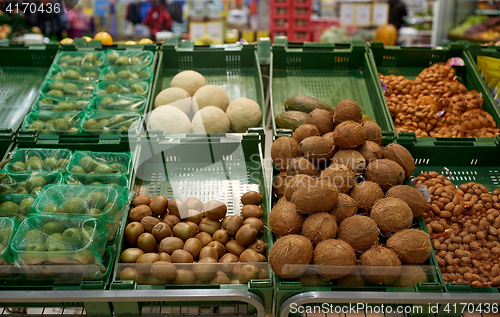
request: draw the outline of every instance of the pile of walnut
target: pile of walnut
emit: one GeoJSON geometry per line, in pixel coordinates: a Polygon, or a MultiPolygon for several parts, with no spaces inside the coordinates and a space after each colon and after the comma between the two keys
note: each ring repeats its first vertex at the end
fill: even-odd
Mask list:
{"type": "Polygon", "coordinates": [[[413,132],[419,137],[497,137],[500,133],[492,116],[483,110],[483,99],[481,93],[474,91],[469,91],[455,79],[456,75],[453,67],[444,62],[435,64],[423,70],[413,81],[400,76],[391,75],[387,76],[379,74],[380,80],[387,85],[385,96],[391,115],[394,120],[397,132],[413,132]]]}
{"type": "Polygon", "coordinates": [[[492,196],[483,185],[473,182],[462,184],[457,188],[447,178],[436,172],[430,173],[423,173],[416,178],[415,187],[421,184],[427,186],[431,195],[430,209],[423,214],[429,234],[431,234],[434,249],[445,283],[467,283],[474,287],[500,287],[500,189],[496,189],[492,196]]]}

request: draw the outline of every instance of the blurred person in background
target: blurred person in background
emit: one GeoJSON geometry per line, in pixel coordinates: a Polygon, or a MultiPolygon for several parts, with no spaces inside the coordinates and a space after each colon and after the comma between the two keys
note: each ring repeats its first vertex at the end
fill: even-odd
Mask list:
{"type": "Polygon", "coordinates": [[[390,0],[388,1],[389,5],[389,20],[388,22],[396,27],[396,29],[400,29],[405,23],[405,19],[407,15],[407,12],[405,4],[402,1],[398,0],[390,0]]]}
{"type": "Polygon", "coordinates": [[[169,32],[171,29],[173,20],[167,10],[165,0],[152,0],[152,5],[142,22],[144,25],[150,27],[151,35],[154,41],[157,40],[155,36],[157,32],[168,30],[169,32]]]}
{"type": "Polygon", "coordinates": [[[71,26],[70,30],[68,30],[68,36],[71,38],[78,38],[83,37],[86,32],[88,32],[89,27],[91,19],[88,15],[83,12],[80,4],[77,4],[74,8],[67,13],[67,17],[69,22],[71,26]]]}

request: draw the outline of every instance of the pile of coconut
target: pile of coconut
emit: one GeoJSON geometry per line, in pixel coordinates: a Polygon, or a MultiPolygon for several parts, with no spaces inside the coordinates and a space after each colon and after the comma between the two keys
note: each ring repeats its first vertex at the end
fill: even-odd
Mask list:
{"type": "Polygon", "coordinates": [[[236,133],[245,133],[250,128],[262,126],[262,112],[258,103],[253,100],[243,97],[231,101],[224,89],[216,85],[207,85],[205,77],[196,71],[189,70],[180,72],[172,78],[169,88],[162,90],[155,98],[154,109],[148,116],[149,129],[160,129],[167,134],[183,134],[187,133],[208,134],[218,134],[231,132],[236,133]]]}
{"type": "MultiPolygon", "coordinates": [[[[332,267],[318,268],[316,272],[326,285],[334,279],[338,285],[351,286],[361,286],[366,284],[410,286],[427,281],[427,273],[417,267],[402,270],[402,264],[423,264],[431,253],[431,244],[429,236],[419,229],[411,229],[414,218],[423,214],[429,208],[426,199],[417,189],[402,184],[411,175],[415,167],[413,157],[403,146],[396,144],[381,146],[382,132],[377,123],[370,121],[361,122],[362,109],[354,100],[343,100],[331,111],[317,109],[311,112],[306,124],[299,126],[291,137],[280,137],[272,145],[271,154],[275,167],[281,171],[273,180],[274,195],[278,199],[270,214],[269,222],[270,228],[277,238],[270,251],[269,262],[275,273],[284,278],[304,278],[304,267],[283,267],[287,264],[305,265],[310,264],[348,267],[332,267]],[[392,266],[387,270],[367,266],[392,266]]],[[[321,283],[316,279],[313,283],[321,283]]]]}

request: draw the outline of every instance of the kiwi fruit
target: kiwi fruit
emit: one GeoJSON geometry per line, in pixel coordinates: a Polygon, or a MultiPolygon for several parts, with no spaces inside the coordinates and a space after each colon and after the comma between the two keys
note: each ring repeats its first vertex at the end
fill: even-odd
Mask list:
{"type": "Polygon", "coordinates": [[[204,232],[200,232],[194,237],[200,241],[203,247],[208,245],[209,243],[213,241],[213,238],[208,233],[204,232]]]}
{"type": "Polygon", "coordinates": [[[217,263],[217,262],[214,258],[210,257],[206,257],[199,260],[198,263],[202,265],[194,265],[192,269],[193,273],[195,274],[196,278],[203,282],[208,282],[215,278],[218,267],[217,265],[208,265],[211,263],[217,263]]]}
{"type": "Polygon", "coordinates": [[[202,248],[203,247],[201,241],[195,238],[189,238],[184,244],[183,250],[187,251],[192,255],[193,259],[197,259],[200,252],[202,248]]]}
{"type": "Polygon", "coordinates": [[[174,279],[177,275],[177,269],[174,265],[169,262],[163,261],[156,261],[151,267],[151,275],[164,278],[168,281],[170,281],[174,279]]]}
{"type": "Polygon", "coordinates": [[[151,234],[146,232],[140,235],[137,240],[137,246],[146,253],[158,252],[157,251],[157,245],[155,237],[151,234]]]}
{"type": "Polygon", "coordinates": [[[188,209],[196,210],[201,212],[203,209],[203,204],[198,198],[194,197],[191,197],[186,199],[185,204],[187,205],[188,209]]]}
{"type": "Polygon", "coordinates": [[[138,248],[130,248],[126,249],[121,253],[120,258],[121,262],[126,263],[136,263],[137,260],[140,256],[144,254],[144,251],[138,248]]]}
{"type": "Polygon", "coordinates": [[[260,262],[260,258],[259,253],[251,249],[246,249],[239,257],[241,262],[260,262]]]}
{"type": "Polygon", "coordinates": [[[258,192],[254,191],[250,191],[241,196],[241,201],[243,205],[260,205],[262,202],[262,197],[258,192]]]}
{"type": "Polygon", "coordinates": [[[255,227],[257,231],[257,232],[261,232],[263,230],[264,226],[264,224],[262,220],[254,217],[250,217],[246,219],[245,218],[244,224],[249,224],[255,227]]]}
{"type": "Polygon", "coordinates": [[[160,223],[160,219],[151,216],[147,216],[143,218],[142,218],[140,222],[146,232],[150,232],[151,233],[153,228],[156,224],[160,223]]]}
{"type": "Polygon", "coordinates": [[[206,257],[211,257],[217,260],[218,260],[218,254],[217,250],[213,247],[206,245],[208,246],[203,247],[200,252],[199,257],[200,260],[206,257]]]}
{"type": "Polygon", "coordinates": [[[182,213],[180,218],[185,221],[189,221],[199,224],[203,218],[203,214],[199,211],[193,209],[189,209],[187,213],[183,216],[182,213]]]}
{"type": "Polygon", "coordinates": [[[159,222],[152,228],[151,232],[158,242],[159,241],[160,241],[167,237],[168,237],[172,236],[172,232],[168,224],[167,224],[163,222],[159,222]]]}
{"type": "Polygon", "coordinates": [[[144,233],[144,227],[138,222],[131,222],[126,226],[125,231],[125,236],[127,243],[134,246],[137,245],[137,239],[138,239],[140,235],[144,233]]]}
{"type": "Polygon", "coordinates": [[[163,239],[160,243],[159,252],[164,252],[170,255],[176,250],[181,249],[183,249],[184,245],[184,241],[177,237],[168,237],[163,239]]]}
{"type": "Polygon", "coordinates": [[[226,230],[222,229],[218,229],[218,230],[214,232],[213,237],[214,240],[219,242],[223,244],[226,244],[230,239],[230,237],[226,230]]]}
{"type": "Polygon", "coordinates": [[[206,218],[203,218],[200,223],[199,225],[200,231],[205,232],[206,232],[211,235],[212,235],[218,230],[221,228],[221,224],[218,220],[214,220],[206,218]]]}
{"type": "Polygon", "coordinates": [[[146,253],[142,255],[137,259],[136,263],[154,263],[158,261],[160,261],[160,255],[156,253],[146,253]]]}
{"type": "Polygon", "coordinates": [[[206,246],[212,247],[217,250],[218,258],[222,257],[226,252],[226,249],[222,243],[218,241],[212,241],[206,246]]]}
{"type": "Polygon", "coordinates": [[[162,215],[166,213],[167,211],[168,206],[169,202],[167,198],[164,196],[162,196],[161,195],[156,197],[151,200],[149,206],[154,214],[157,215],[162,215]]]}
{"type": "Polygon", "coordinates": [[[259,276],[259,270],[255,265],[251,265],[247,264],[241,266],[239,274],[238,279],[241,284],[245,284],[249,282],[249,281],[253,279],[257,279],[259,276]]]}
{"type": "Polygon", "coordinates": [[[265,254],[267,247],[265,243],[261,240],[258,239],[248,246],[248,249],[251,249],[261,254],[265,254]]]}
{"type": "Polygon", "coordinates": [[[177,285],[190,285],[194,284],[196,280],[196,276],[195,275],[192,271],[183,269],[177,269],[177,273],[175,277],[171,282],[172,284],[177,285]]]}
{"type": "Polygon", "coordinates": [[[208,202],[203,206],[204,216],[209,219],[216,220],[217,220],[221,219],[225,217],[227,212],[227,206],[223,203],[219,201],[215,200],[213,200],[208,202]]]}
{"type": "Polygon", "coordinates": [[[185,203],[185,202],[180,199],[176,198],[173,199],[168,202],[168,214],[170,215],[174,215],[178,217],[180,217],[181,212],[183,214],[187,213],[188,209],[188,207],[185,203]]]}
{"type": "Polygon", "coordinates": [[[175,225],[172,230],[173,235],[185,241],[193,236],[193,231],[194,231],[193,227],[189,224],[184,222],[180,222],[175,225]]]}
{"type": "Polygon", "coordinates": [[[262,209],[258,206],[252,205],[246,205],[242,207],[241,214],[244,220],[250,217],[261,218],[262,218],[263,214],[263,213],[262,209]]]}
{"type": "Polygon", "coordinates": [[[227,252],[228,252],[232,253],[239,257],[244,250],[247,249],[239,244],[238,244],[236,240],[231,240],[225,245],[227,252]]]}
{"type": "Polygon", "coordinates": [[[234,215],[235,216],[231,216],[228,218],[226,226],[224,226],[224,222],[222,225],[226,230],[228,234],[232,236],[236,234],[236,233],[243,224],[243,220],[240,216],[234,215]]]}
{"type": "Polygon", "coordinates": [[[164,222],[169,225],[169,226],[172,230],[173,228],[176,224],[180,222],[180,218],[178,216],[172,215],[168,215],[163,219],[163,223],[164,222]]]}
{"type": "Polygon", "coordinates": [[[210,284],[218,285],[221,284],[231,284],[231,280],[229,278],[225,273],[221,271],[217,271],[216,274],[215,278],[210,281],[210,284]]]}
{"type": "Polygon", "coordinates": [[[159,254],[160,258],[160,261],[171,262],[171,257],[168,253],[164,252],[160,252],[159,254]]]}
{"type": "Polygon", "coordinates": [[[257,230],[253,225],[249,224],[244,224],[238,231],[235,236],[235,239],[238,244],[242,246],[247,246],[254,242],[256,239],[258,235],[258,231],[257,230]]]}
{"type": "Polygon", "coordinates": [[[172,263],[193,263],[193,257],[191,253],[187,251],[182,249],[178,249],[173,252],[171,256],[172,263]]]}

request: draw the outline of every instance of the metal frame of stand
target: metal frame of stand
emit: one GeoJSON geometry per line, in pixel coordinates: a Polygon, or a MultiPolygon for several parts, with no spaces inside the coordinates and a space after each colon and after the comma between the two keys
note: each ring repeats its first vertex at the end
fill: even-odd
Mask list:
{"type": "Polygon", "coordinates": [[[355,303],[378,304],[453,304],[467,303],[469,304],[492,303],[498,303],[500,300],[500,295],[496,293],[425,293],[403,292],[331,292],[320,291],[316,292],[306,292],[295,295],[289,298],[280,306],[279,317],[288,317],[291,309],[291,304],[294,303],[298,306],[309,304],[320,304],[325,303],[338,304],[355,303]]]}
{"type": "Polygon", "coordinates": [[[101,302],[117,303],[122,302],[175,302],[181,304],[185,302],[229,301],[234,301],[246,303],[255,307],[257,316],[265,316],[265,312],[264,301],[257,295],[247,291],[226,289],[214,290],[210,289],[202,290],[187,289],[187,290],[119,290],[57,291],[0,291],[0,300],[3,304],[12,303],[31,303],[72,302],[101,302]]]}

